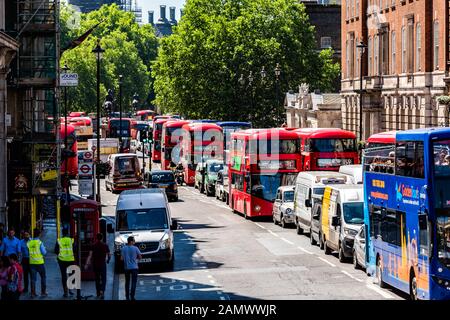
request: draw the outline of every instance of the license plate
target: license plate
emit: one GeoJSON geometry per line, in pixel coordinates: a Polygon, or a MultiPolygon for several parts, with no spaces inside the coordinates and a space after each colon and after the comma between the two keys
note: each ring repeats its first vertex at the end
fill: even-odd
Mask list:
{"type": "Polygon", "coordinates": [[[161,185],[160,188],[167,188],[169,186],[163,185],[161,185]]]}
{"type": "Polygon", "coordinates": [[[138,261],[141,263],[145,263],[150,262],[153,260],[150,258],[145,258],[138,261]]]}

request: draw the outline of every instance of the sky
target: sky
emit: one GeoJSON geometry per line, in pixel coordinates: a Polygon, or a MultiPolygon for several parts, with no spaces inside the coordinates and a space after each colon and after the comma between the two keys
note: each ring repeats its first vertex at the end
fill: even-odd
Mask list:
{"type": "Polygon", "coordinates": [[[142,7],[143,23],[148,23],[148,11],[154,10],[154,20],[155,22],[159,19],[160,15],[160,5],[166,5],[166,17],[169,18],[169,6],[176,6],[176,20],[179,20],[180,14],[180,8],[182,8],[186,0],[137,0],[138,6],[142,7]]]}

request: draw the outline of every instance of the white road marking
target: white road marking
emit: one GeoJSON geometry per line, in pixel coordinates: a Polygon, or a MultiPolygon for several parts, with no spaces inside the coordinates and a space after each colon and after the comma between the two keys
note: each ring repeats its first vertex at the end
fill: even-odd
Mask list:
{"type": "Polygon", "coordinates": [[[208,275],[207,277],[212,279],[214,277],[212,275],[208,275]]]}
{"type": "Polygon", "coordinates": [[[211,284],[215,284],[217,282],[215,280],[211,280],[209,281],[211,284]]]}
{"type": "Polygon", "coordinates": [[[211,217],[208,217],[208,219],[218,224],[219,224],[221,223],[217,220],[211,217]]]}
{"type": "Polygon", "coordinates": [[[254,224],[261,228],[266,230],[266,227],[265,227],[258,223],[256,223],[254,224]]]}
{"type": "Polygon", "coordinates": [[[337,266],[332,263],[321,257],[318,257],[318,259],[319,259],[333,267],[335,267],[337,266]]]}
{"type": "Polygon", "coordinates": [[[370,283],[366,285],[367,288],[376,292],[382,296],[387,299],[393,299],[394,297],[388,293],[386,292],[382,289],[378,287],[377,286],[370,283]]]}
{"type": "Polygon", "coordinates": [[[309,254],[313,254],[313,252],[307,250],[301,247],[299,247],[297,248],[304,252],[309,254]]]}
{"type": "Polygon", "coordinates": [[[363,282],[363,280],[357,278],[352,275],[346,271],[342,270],[340,271],[349,277],[359,282],[363,282]]]}
{"type": "Polygon", "coordinates": [[[294,243],[284,238],[281,238],[281,240],[289,244],[294,245],[294,243]]]}
{"type": "Polygon", "coordinates": [[[280,236],[272,231],[270,230],[267,231],[272,234],[274,236],[280,238],[280,236]]]}

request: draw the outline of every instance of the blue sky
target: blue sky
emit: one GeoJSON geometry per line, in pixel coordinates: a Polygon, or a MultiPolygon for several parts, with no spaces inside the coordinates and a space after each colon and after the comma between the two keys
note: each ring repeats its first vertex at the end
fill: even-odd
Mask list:
{"type": "Polygon", "coordinates": [[[138,6],[142,6],[143,23],[148,23],[148,11],[153,10],[154,12],[154,20],[155,22],[159,19],[160,15],[160,5],[166,5],[166,17],[169,18],[169,6],[176,6],[176,19],[179,20],[180,14],[180,8],[182,8],[186,0],[137,0],[138,6]]]}

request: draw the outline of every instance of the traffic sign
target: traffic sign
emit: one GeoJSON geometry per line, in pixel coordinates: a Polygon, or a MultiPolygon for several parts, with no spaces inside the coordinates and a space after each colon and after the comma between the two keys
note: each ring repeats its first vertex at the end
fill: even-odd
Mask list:
{"type": "Polygon", "coordinates": [[[88,160],[92,159],[92,155],[93,156],[92,152],[88,151],[84,152],[83,158],[86,160],[88,160]]]}
{"type": "Polygon", "coordinates": [[[94,153],[96,149],[96,147],[94,144],[91,148],[94,153]]]}
{"type": "Polygon", "coordinates": [[[91,163],[87,162],[85,163],[79,163],[78,169],[78,173],[79,177],[83,177],[88,178],[92,177],[93,173],[93,164],[91,163]]]}

